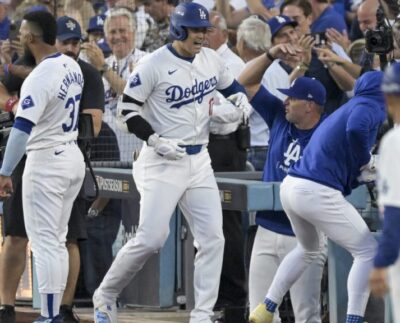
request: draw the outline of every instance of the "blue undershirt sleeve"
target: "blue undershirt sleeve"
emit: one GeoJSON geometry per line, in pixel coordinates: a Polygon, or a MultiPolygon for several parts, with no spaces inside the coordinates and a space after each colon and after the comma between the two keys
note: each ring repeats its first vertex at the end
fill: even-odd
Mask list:
{"type": "Polygon", "coordinates": [[[236,80],[234,80],[232,84],[229,87],[222,90],[218,90],[225,98],[229,97],[229,96],[238,92],[242,92],[242,93],[246,94],[245,88],[236,80]]]}
{"type": "Polygon", "coordinates": [[[396,207],[385,206],[384,213],[383,230],[381,238],[379,242],[378,251],[375,257],[374,262],[374,266],[378,268],[387,267],[395,263],[399,255],[400,245],[400,208],[396,207]]]}
{"type": "Polygon", "coordinates": [[[26,119],[22,118],[17,118],[10,133],[6,147],[5,153],[1,169],[0,170],[0,174],[6,176],[11,176],[14,169],[19,162],[22,158],[26,151],[26,147],[29,136],[33,126],[33,123],[26,119]]]}

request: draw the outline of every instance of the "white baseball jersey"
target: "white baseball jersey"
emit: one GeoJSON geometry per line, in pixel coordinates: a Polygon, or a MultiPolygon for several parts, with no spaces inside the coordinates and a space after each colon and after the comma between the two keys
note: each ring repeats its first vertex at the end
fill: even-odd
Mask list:
{"type": "Polygon", "coordinates": [[[382,139],[379,153],[378,166],[378,175],[379,205],[382,207],[387,206],[391,206],[400,208],[400,126],[390,130],[382,139]]]}
{"type": "Polygon", "coordinates": [[[30,121],[35,125],[32,129],[31,134],[27,143],[27,151],[54,147],[66,142],[76,140],[78,135],[78,127],[79,105],[84,81],[81,69],[76,61],[65,55],[58,53],[46,58],[33,70],[24,82],[21,89],[20,99],[16,116],[24,118],[30,121]]]}
{"type": "Polygon", "coordinates": [[[187,145],[208,144],[210,115],[216,90],[225,89],[233,83],[234,77],[215,51],[208,48],[202,48],[192,61],[179,58],[169,49],[170,45],[166,45],[142,59],[132,73],[125,88],[124,93],[137,100],[144,103],[141,110],[141,114],[151,125],[156,133],[166,138],[176,139],[187,145]]]}
{"type": "MultiPolygon", "coordinates": [[[[108,81],[103,76],[103,80],[105,91],[105,109],[103,119],[112,129],[116,134],[120,151],[120,161],[132,161],[132,152],[141,148],[142,141],[135,136],[134,135],[125,133],[118,128],[116,124],[116,109],[119,96],[117,94],[111,87],[108,81]]],[[[123,80],[127,80],[132,71],[133,65],[137,63],[141,58],[147,54],[147,53],[136,48],[133,52],[123,59],[119,60],[113,55],[107,58],[106,61],[107,65],[111,67],[123,80]]]]}

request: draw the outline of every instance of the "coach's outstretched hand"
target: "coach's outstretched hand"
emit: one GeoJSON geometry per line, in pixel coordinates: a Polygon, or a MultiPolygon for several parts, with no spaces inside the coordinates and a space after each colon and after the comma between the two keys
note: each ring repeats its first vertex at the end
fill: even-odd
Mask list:
{"type": "Polygon", "coordinates": [[[186,150],[182,147],[179,146],[177,141],[169,139],[163,138],[156,134],[152,134],[147,141],[148,145],[154,148],[155,152],[159,155],[169,160],[178,160],[182,158],[186,153],[186,150]]]}

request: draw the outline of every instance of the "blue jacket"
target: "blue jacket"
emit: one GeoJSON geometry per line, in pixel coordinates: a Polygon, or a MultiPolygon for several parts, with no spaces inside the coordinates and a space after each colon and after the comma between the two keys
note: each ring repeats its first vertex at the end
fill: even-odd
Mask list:
{"type": "Polygon", "coordinates": [[[370,161],[370,152],[376,140],[378,129],[386,118],[384,99],[380,87],[383,73],[372,71],[364,74],[355,82],[355,96],[349,101],[325,119],[324,123],[315,131],[309,143],[304,151],[302,159],[295,163],[289,171],[289,175],[308,179],[339,190],[345,195],[351,194],[352,189],[361,184],[356,180],[360,173],[360,168],[370,161]]]}
{"type": "MultiPolygon", "coordinates": [[[[250,102],[253,107],[263,118],[267,124],[270,130],[269,147],[263,174],[263,181],[268,182],[281,182],[286,176],[291,165],[301,158],[304,149],[312,135],[323,119],[313,128],[308,130],[302,130],[298,129],[291,123],[286,120],[284,104],[281,100],[271,94],[262,86],[250,102]]],[[[289,220],[284,212],[268,211],[257,212],[256,223],[267,229],[281,234],[290,235],[294,235],[289,220]]]]}

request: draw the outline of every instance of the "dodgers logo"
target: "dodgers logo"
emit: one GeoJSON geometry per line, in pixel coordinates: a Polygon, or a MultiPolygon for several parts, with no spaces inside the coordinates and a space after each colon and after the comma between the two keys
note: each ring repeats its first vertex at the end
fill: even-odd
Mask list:
{"type": "Polygon", "coordinates": [[[140,77],[138,73],[137,73],[130,79],[129,83],[129,87],[131,88],[141,85],[141,81],[140,77]]]}
{"type": "Polygon", "coordinates": [[[195,101],[199,103],[202,103],[205,96],[210,93],[214,91],[218,82],[216,76],[215,76],[207,80],[201,81],[199,82],[196,78],[193,86],[184,88],[178,85],[173,85],[166,89],[165,93],[167,96],[166,103],[174,103],[169,107],[178,109],[185,105],[189,104],[195,101]]]}
{"type": "Polygon", "coordinates": [[[289,145],[286,152],[284,154],[285,159],[284,161],[284,165],[288,167],[292,164],[299,160],[301,156],[301,148],[297,140],[293,140],[289,145]]]}
{"type": "Polygon", "coordinates": [[[29,96],[23,99],[21,105],[21,106],[23,110],[34,107],[34,103],[32,98],[29,94],[29,96]]]}
{"type": "Polygon", "coordinates": [[[67,24],[66,22],[66,27],[72,31],[76,28],[76,24],[71,20],[68,20],[67,24]]]}

